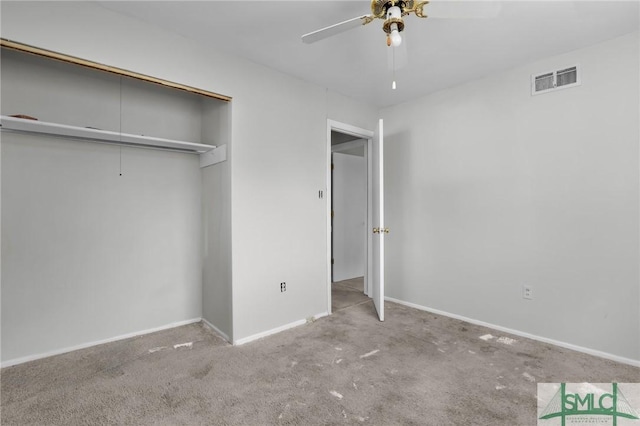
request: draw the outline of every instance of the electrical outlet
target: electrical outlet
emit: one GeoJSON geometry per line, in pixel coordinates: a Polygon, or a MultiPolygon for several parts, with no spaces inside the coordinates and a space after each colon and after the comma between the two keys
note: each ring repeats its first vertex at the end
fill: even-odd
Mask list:
{"type": "Polygon", "coordinates": [[[533,300],[533,289],[531,286],[527,285],[523,285],[523,297],[524,299],[533,300]]]}
{"type": "Polygon", "coordinates": [[[281,292],[285,292],[286,290],[286,282],[281,282],[280,284],[280,288],[281,292]]]}

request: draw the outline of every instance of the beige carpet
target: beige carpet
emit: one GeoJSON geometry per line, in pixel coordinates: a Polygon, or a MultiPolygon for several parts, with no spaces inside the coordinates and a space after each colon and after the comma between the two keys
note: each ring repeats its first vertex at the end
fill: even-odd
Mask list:
{"type": "Polygon", "coordinates": [[[387,320],[382,323],[377,320],[372,304],[368,302],[339,310],[329,317],[238,347],[232,347],[203,325],[196,324],[78,351],[1,370],[2,425],[332,425],[355,424],[384,425],[536,425],[536,382],[640,382],[640,369],[513,336],[516,341],[509,344],[479,339],[484,334],[505,335],[492,330],[390,303],[386,304],[387,320]]]}
{"type": "Polygon", "coordinates": [[[332,283],[332,312],[362,303],[366,302],[370,300],[364,293],[364,279],[362,277],[340,281],[332,283]]]}

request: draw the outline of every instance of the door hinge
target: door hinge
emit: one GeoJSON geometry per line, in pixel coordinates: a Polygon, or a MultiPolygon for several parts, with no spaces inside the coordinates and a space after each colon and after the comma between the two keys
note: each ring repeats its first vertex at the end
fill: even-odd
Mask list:
{"type": "Polygon", "coordinates": [[[335,167],[333,163],[331,165],[331,170],[334,170],[335,167]]]}
{"type": "Polygon", "coordinates": [[[332,257],[331,262],[332,266],[334,264],[334,260],[332,257]]]}
{"type": "Polygon", "coordinates": [[[332,209],[331,214],[332,219],[334,216],[334,212],[332,209]]]}

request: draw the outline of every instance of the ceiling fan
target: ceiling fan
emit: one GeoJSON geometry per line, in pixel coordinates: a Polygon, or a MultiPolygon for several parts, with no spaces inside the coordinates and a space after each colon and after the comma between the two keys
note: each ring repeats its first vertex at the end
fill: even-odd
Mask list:
{"type": "Polygon", "coordinates": [[[424,11],[424,7],[430,1],[399,0],[371,0],[371,15],[364,15],[341,22],[301,36],[304,43],[310,44],[357,27],[368,24],[377,19],[383,20],[383,30],[387,36],[387,45],[397,47],[401,45],[402,41],[401,33],[405,26],[403,18],[412,13],[421,18],[428,18],[424,11]]]}
{"type": "MultiPolygon", "coordinates": [[[[303,35],[302,40],[305,44],[310,44],[370,23],[377,19],[383,20],[382,28],[386,36],[386,42],[388,47],[389,67],[393,73],[392,89],[396,89],[395,71],[407,63],[407,50],[401,34],[405,27],[404,18],[412,13],[421,18],[427,18],[424,8],[430,2],[426,0],[371,0],[371,14],[359,16],[303,35]]],[[[453,0],[433,1],[430,5],[430,17],[441,18],[493,18],[499,14],[502,1],[484,0],[467,1],[453,0]]]]}

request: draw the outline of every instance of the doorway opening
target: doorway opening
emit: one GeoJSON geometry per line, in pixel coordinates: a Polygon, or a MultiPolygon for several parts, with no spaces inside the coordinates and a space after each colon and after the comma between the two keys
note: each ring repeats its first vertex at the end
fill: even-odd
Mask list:
{"type": "Polygon", "coordinates": [[[370,301],[371,259],[371,237],[368,231],[371,223],[371,207],[372,191],[371,178],[372,162],[370,154],[373,132],[329,120],[328,125],[328,201],[327,205],[328,233],[328,313],[370,301]]]}

